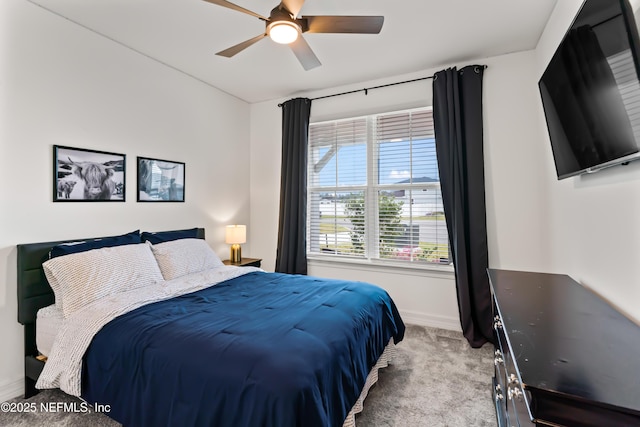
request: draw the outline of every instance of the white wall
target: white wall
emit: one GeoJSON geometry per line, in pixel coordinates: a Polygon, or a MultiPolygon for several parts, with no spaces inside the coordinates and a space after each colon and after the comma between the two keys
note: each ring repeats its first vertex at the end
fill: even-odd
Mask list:
{"type": "MultiPolygon", "coordinates": [[[[459,66],[475,63],[488,65],[484,79],[486,189],[490,262],[491,267],[531,269],[538,270],[547,266],[549,254],[544,248],[546,240],[546,199],[540,177],[543,173],[545,150],[540,146],[541,130],[536,122],[538,95],[535,80],[535,55],[532,51],[473,61],[459,66]]],[[[440,271],[407,270],[314,261],[309,263],[309,273],[316,276],[363,280],[382,286],[390,293],[407,322],[425,324],[453,329],[460,329],[453,273],[440,271]]],[[[276,100],[251,105],[251,207],[250,238],[254,255],[264,258],[264,268],[273,270],[275,264],[281,155],[281,112],[276,100]]],[[[311,110],[311,121],[317,121],[432,105],[431,80],[419,82],[370,91],[368,95],[361,93],[314,101],[311,110]]],[[[438,69],[407,75],[302,95],[313,97],[431,75],[438,69]]]]}
{"type": "MultiPolygon", "coordinates": [[[[223,225],[233,222],[248,224],[248,243],[242,248],[245,255],[263,258],[266,270],[273,270],[275,263],[280,172],[281,112],[277,100],[249,105],[23,1],[5,0],[0,4],[0,233],[0,371],[0,401],[22,392],[22,328],[16,321],[16,244],[97,235],[120,234],[139,228],[158,230],[197,226],[206,226],[208,240],[221,257],[227,258],[228,247],[223,242],[223,225]],[[56,144],[127,153],[127,203],[51,203],[52,145],[56,144]],[[186,161],[187,168],[186,203],[157,205],[135,203],[135,159],[137,155],[186,161]]],[[[559,1],[536,50],[456,64],[487,63],[484,80],[485,168],[490,267],[568,273],[603,296],[636,319],[640,319],[640,263],[636,261],[640,252],[640,162],[600,172],[592,176],[557,181],[537,87],[538,79],[582,0],[559,1]]],[[[440,271],[403,270],[312,261],[309,274],[369,281],[387,289],[408,322],[459,329],[455,287],[452,274],[440,271]]],[[[424,106],[431,104],[430,80],[313,102],[311,118],[315,121],[424,106]]],[[[312,97],[433,74],[434,70],[301,95],[312,97]]]]}
{"type": "Polygon", "coordinates": [[[0,401],[22,393],[23,364],[22,326],[17,323],[16,285],[16,244],[125,233],[139,228],[152,231],[199,226],[206,228],[207,240],[221,257],[228,258],[228,246],[224,244],[224,225],[234,222],[249,223],[249,105],[241,101],[22,0],[3,0],[0,4],[0,202],[0,379],[0,401]],[[54,144],[116,152],[127,154],[126,203],[52,203],[52,148],[54,144]],[[138,155],[186,162],[186,203],[136,203],[136,159],[138,155]]]}
{"type": "Polygon", "coordinates": [[[485,72],[484,87],[485,163],[487,218],[487,226],[489,246],[489,265],[493,268],[542,271],[548,266],[550,255],[547,247],[548,235],[548,203],[544,183],[553,178],[553,171],[546,160],[547,148],[541,141],[543,130],[537,121],[540,98],[537,86],[534,51],[530,51],[492,58],[488,61],[489,67],[485,72]]]}
{"type": "MultiPolygon", "coordinates": [[[[549,231],[546,246],[552,256],[547,270],[567,274],[602,296],[636,321],[640,322],[640,244],[640,160],[627,166],[617,166],[591,175],[571,178],[560,181],[554,179],[545,183],[549,201],[549,231]]],[[[570,0],[558,2],[536,49],[536,77],[540,77],[582,3],[581,0],[570,0]]],[[[538,104],[537,124],[543,130],[541,142],[547,151],[546,158],[547,168],[553,168],[553,161],[541,104],[538,104]]]]}

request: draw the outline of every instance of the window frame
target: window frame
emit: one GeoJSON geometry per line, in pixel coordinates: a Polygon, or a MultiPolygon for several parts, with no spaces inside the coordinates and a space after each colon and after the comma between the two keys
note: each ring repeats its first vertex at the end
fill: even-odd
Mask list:
{"type": "MultiPolygon", "coordinates": [[[[419,191],[440,188],[439,173],[437,182],[418,182],[385,184],[379,182],[379,164],[380,152],[376,132],[377,128],[376,121],[380,116],[428,111],[432,113],[432,106],[408,109],[330,120],[312,122],[310,126],[360,120],[366,119],[366,179],[364,185],[340,185],[337,179],[334,186],[313,185],[314,164],[312,164],[314,146],[310,136],[307,163],[308,170],[307,179],[307,236],[306,253],[309,260],[319,260],[324,262],[373,265],[394,267],[406,269],[433,270],[444,272],[454,272],[450,248],[447,236],[448,258],[450,262],[445,263],[387,258],[380,257],[379,241],[380,237],[379,213],[380,203],[378,198],[381,191],[403,190],[408,191],[419,191]],[[335,253],[322,253],[321,250],[312,251],[311,231],[313,227],[311,213],[312,205],[311,200],[314,193],[326,192],[340,193],[360,191],[364,193],[365,213],[364,217],[365,229],[364,235],[365,245],[363,256],[335,253]]],[[[412,203],[410,205],[410,226],[414,220],[412,203]]],[[[335,166],[337,175],[339,166],[335,166]]]]}

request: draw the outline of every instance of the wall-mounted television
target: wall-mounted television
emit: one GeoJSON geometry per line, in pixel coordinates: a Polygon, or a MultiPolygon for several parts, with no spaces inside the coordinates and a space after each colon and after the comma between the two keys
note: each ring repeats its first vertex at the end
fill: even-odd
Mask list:
{"type": "Polygon", "coordinates": [[[640,158],[640,40],[632,8],[627,0],[585,0],[571,26],[565,35],[539,81],[539,86],[558,179],[596,171],[606,167],[622,164],[640,158]]]}

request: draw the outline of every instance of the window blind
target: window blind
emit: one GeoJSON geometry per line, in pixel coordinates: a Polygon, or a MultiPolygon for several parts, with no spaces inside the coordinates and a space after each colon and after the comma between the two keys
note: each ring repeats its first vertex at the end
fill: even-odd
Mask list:
{"type": "Polygon", "coordinates": [[[308,209],[308,252],[332,255],[365,257],[365,192],[367,184],[367,118],[355,118],[351,119],[315,124],[310,126],[308,209]]]}
{"type": "Polygon", "coordinates": [[[308,207],[308,252],[336,256],[344,256],[403,262],[449,263],[448,237],[441,195],[436,155],[432,111],[428,108],[312,124],[310,128],[308,207]]]}

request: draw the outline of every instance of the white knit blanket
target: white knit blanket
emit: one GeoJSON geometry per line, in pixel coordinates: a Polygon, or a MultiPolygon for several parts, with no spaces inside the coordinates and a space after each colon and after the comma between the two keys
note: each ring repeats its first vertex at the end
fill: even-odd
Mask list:
{"type": "Polygon", "coordinates": [[[58,388],[71,395],[80,397],[81,387],[82,359],[93,338],[105,324],[117,317],[147,304],[171,298],[199,290],[248,273],[262,270],[252,267],[232,267],[222,266],[152,285],[105,297],[75,312],[64,320],[59,332],[54,341],[50,354],[36,385],[38,389],[58,388]]]}

